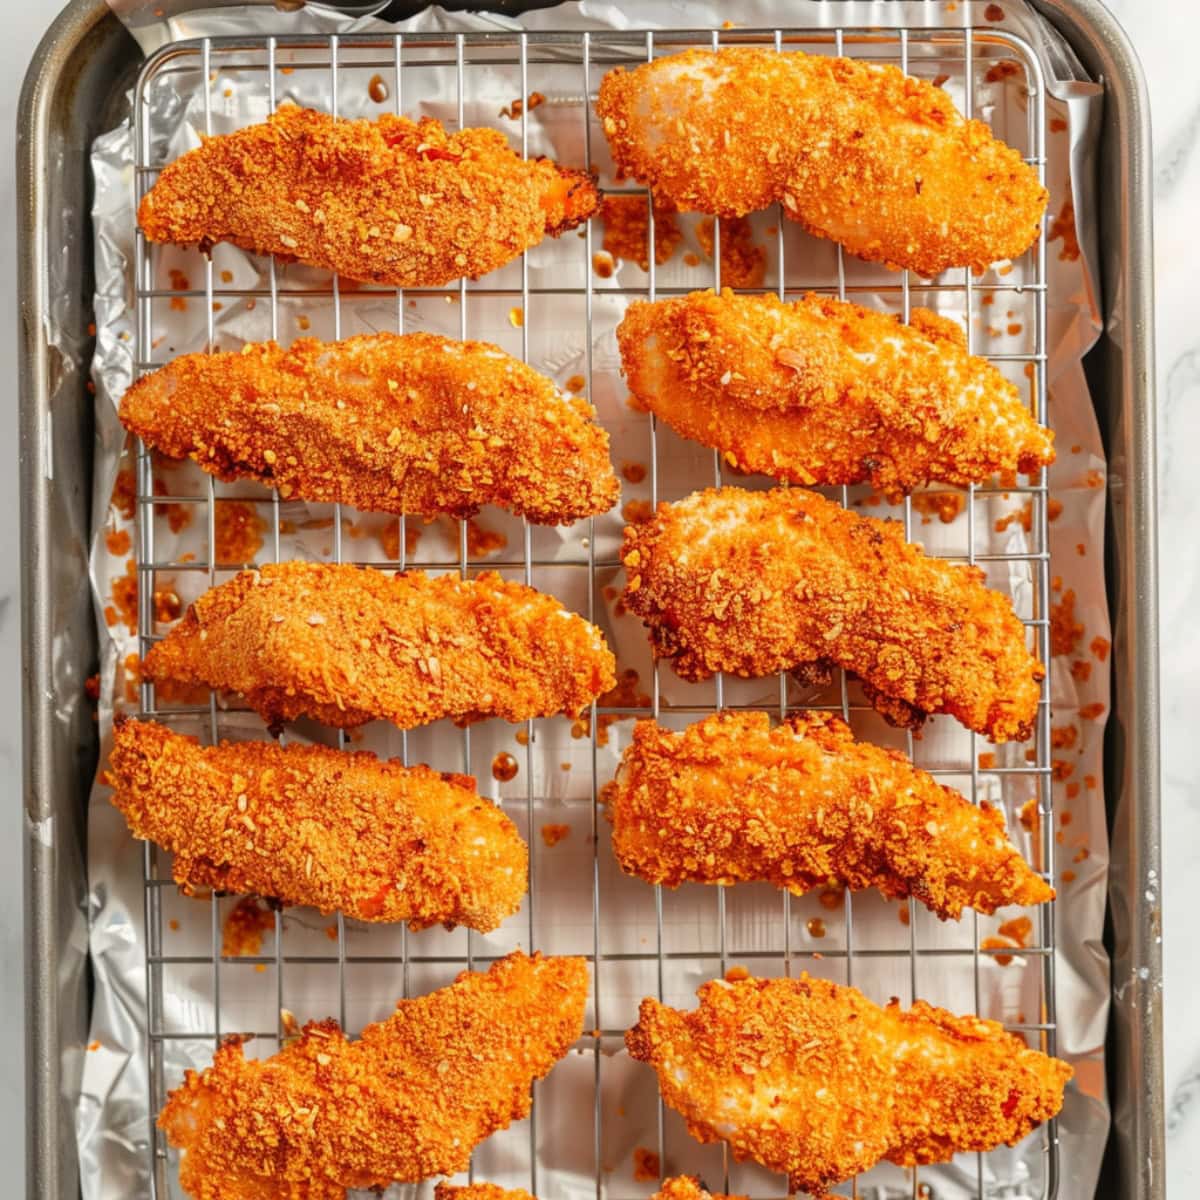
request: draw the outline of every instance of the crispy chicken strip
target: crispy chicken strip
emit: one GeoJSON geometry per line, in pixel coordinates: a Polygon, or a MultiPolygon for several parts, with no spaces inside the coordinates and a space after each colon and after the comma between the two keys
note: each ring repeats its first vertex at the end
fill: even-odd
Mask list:
{"type": "Polygon", "coordinates": [[[344,1200],[347,1188],[376,1189],[464,1170],[476,1144],[530,1113],[532,1081],[544,1077],[581,1034],[589,975],[583,958],[527,956],[515,951],[483,973],[463,972],[452,985],[416,999],[401,1000],[388,1020],[366,1026],[359,1041],[351,1043],[332,1019],[306,1024],[299,1038],[268,1059],[245,1060],[240,1038],[229,1039],[216,1053],[212,1066],[200,1073],[189,1070],[160,1113],[159,1124],[172,1144],[183,1149],[180,1185],[197,1200],[344,1200]]]}
{"type": "Polygon", "coordinates": [[[797,895],[835,880],[856,891],[872,887],[893,898],[914,896],[942,918],[958,918],[966,906],[988,914],[1009,904],[1033,905],[1054,898],[1054,890],[1030,868],[1007,839],[1002,813],[984,803],[978,808],[894,751],[856,740],[843,719],[821,711],[796,714],[772,729],[766,712],[722,712],[675,733],[650,720],[639,721],[621,762],[607,812],[613,823],[613,848],[622,869],[651,883],[674,887],[687,881],[721,885],[766,880],[797,895]]]}
{"type": "Polygon", "coordinates": [[[478,342],[460,342],[427,333],[400,335],[382,333],[328,343],[304,338],[285,350],[273,342],[246,345],[240,353],[186,354],[138,381],[122,398],[119,417],[127,428],[169,457],[194,459],[203,469],[225,480],[248,478],[279,488],[280,495],[398,514],[471,516],[484,504],[497,504],[539,523],[564,524],[611,509],[620,490],[608,456],[608,439],[585,400],[564,396],[553,382],[495,346],[478,342]]]}
{"type": "Polygon", "coordinates": [[[744,47],[711,52],[694,50],[654,60],[633,70],[615,69],[603,77],[597,106],[617,169],[650,187],[656,201],[680,209],[734,218],[781,202],[785,214],[815,235],[833,239],[860,257],[933,276],[950,267],[984,268],[996,260],[1017,257],[1037,238],[1049,196],[1032,168],[979,121],[964,119],[943,90],[896,69],[839,58],[744,47]]]}
{"type": "Polygon", "coordinates": [[[586,172],[564,169],[547,159],[523,160],[496,129],[473,128],[451,133],[430,117],[416,122],[385,113],[378,121],[341,119],[286,103],[263,123],[211,138],[166,167],[139,207],[138,223],[151,241],[208,247],[223,240],[258,254],[275,254],[335,272],[350,279],[406,287],[436,287],[466,276],[477,278],[509,262],[548,235],[555,236],[587,219],[598,206],[598,192],[586,172]]]}
{"type": "Polygon", "coordinates": [[[369,921],[405,921],[416,931],[439,923],[490,932],[519,908],[526,886],[528,853],[512,821],[497,806],[477,795],[472,777],[439,774],[426,766],[407,767],[366,752],[345,753],[325,746],[245,742],[206,747],[159,724],[127,720],[116,725],[109,775],[115,789],[112,799],[138,839],[151,840],[174,854],[173,878],[187,892],[200,888],[249,893],[369,921]]]}
{"type": "Polygon", "coordinates": [[[144,677],[239,692],[273,726],[304,715],[344,729],[380,718],[407,729],[449,716],[461,724],[498,716],[510,722],[560,713],[574,715],[615,684],[615,661],[598,630],[550,597],[488,571],[471,580],[413,572],[395,576],[354,566],[292,561],[245,571],[201,596],[143,662],[144,677]]]}
{"type": "Polygon", "coordinates": [[[902,1166],[948,1161],[955,1152],[987,1150],[1015,1143],[1062,1108],[1064,1086],[1074,1073],[1068,1064],[1032,1049],[996,1022],[972,1016],[959,1017],[919,1000],[906,1012],[895,1001],[880,1009],[855,989],[802,975],[799,979],[713,980],[699,988],[699,1008],[689,1012],[669,1008],[652,998],[642,1000],[639,1022],[625,1036],[630,1055],[655,1067],[664,1101],[683,1115],[691,1134],[702,1142],[727,1141],[737,1159],[752,1159],[789,1177],[791,1189],[817,1194],[886,1158],[902,1166]]]}
{"type": "Polygon", "coordinates": [[[930,713],[947,713],[996,742],[1027,739],[1032,732],[1044,669],[1026,647],[1025,631],[1008,598],[984,586],[981,570],[932,558],[904,539],[901,524],[857,515],[814,493],[797,488],[756,492],[729,487],[700,491],[675,504],[660,504],[652,520],[626,528],[622,558],[627,569],[626,606],[648,625],[657,656],[672,657],[675,671],[686,680],[704,679],[721,670],[749,678],[796,670],[804,681],[827,680],[834,664],[859,676],[868,699],[893,723],[917,725],[930,713]]]}
{"type": "Polygon", "coordinates": [[[728,290],[631,305],[617,330],[625,376],[636,400],[684,436],[721,451],[732,466],[807,485],[870,483],[893,497],[933,481],[961,485],[982,482],[998,472],[1033,473],[1054,460],[1053,435],[1035,421],[1013,385],[986,360],[968,355],[962,327],[925,309],[914,309],[908,326],[892,316],[815,294],[789,304],[772,295],[738,296],[728,290]]]}

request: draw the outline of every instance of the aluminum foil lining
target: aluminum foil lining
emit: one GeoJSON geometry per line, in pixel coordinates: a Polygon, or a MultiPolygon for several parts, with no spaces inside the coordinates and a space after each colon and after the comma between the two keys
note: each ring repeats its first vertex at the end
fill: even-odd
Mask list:
{"type": "MultiPolygon", "coordinates": [[[[1026,5],[1006,0],[1001,20],[985,4],[861,3],[806,5],[805,26],[992,26],[1016,33],[1034,48],[1048,82],[1047,181],[1051,191],[1047,346],[1050,414],[1059,449],[1049,491],[1062,508],[1050,526],[1052,597],[1064,642],[1052,665],[1053,728],[1076,730],[1072,744],[1053,750],[1059,901],[1056,906],[1057,1050],[1077,1068],[1059,1124],[1062,1198],[1092,1197],[1108,1125],[1103,1056],[1109,967],[1102,945],[1108,862],[1101,749],[1110,678],[1100,649],[1109,635],[1103,568],[1105,460],[1080,360],[1097,335],[1096,206],[1089,169],[1100,98],[1064,46],[1026,5]]],[[[442,724],[407,735],[372,724],[354,744],[436,765],[477,775],[481,790],[506,806],[534,848],[533,901],[492,936],[346,925],[342,944],[329,940],[330,917],[295,909],[282,915],[284,979],[275,977],[275,931],[268,929],[260,963],[223,960],[219,969],[221,1032],[277,1030],[279,995],[300,1021],[344,1012],[351,1031],[386,1015],[397,997],[444,985],[471,956],[524,948],[603,955],[599,994],[586,1026],[615,1031],[633,1022],[638,999],[656,990],[659,927],[652,888],[619,875],[593,807],[594,790],[610,778],[632,722],[610,723],[596,747],[566,720],[539,721],[527,748],[499,721],[474,727],[467,750],[461,731],[442,724]],[[517,759],[518,777],[503,783],[489,769],[502,752],[517,759]],[[358,957],[408,953],[409,966],[362,964],[358,957]],[[550,824],[569,831],[552,847],[541,835],[550,824]]],[[[136,710],[136,638],[121,618],[135,524],[112,493],[134,462],[115,409],[138,360],[205,349],[209,316],[204,299],[153,307],[150,347],[136,347],[133,134],[128,121],[94,143],[97,324],[92,580],[102,648],[99,717],[105,751],[116,712],[136,710]]],[[[84,1200],[150,1195],[144,853],[110,804],[101,773],[92,792],[89,828],[89,917],[95,1000],[77,1121],[84,1200]]],[[[570,1055],[538,1089],[534,1121],[494,1136],[476,1152],[474,1177],[537,1190],[543,1200],[586,1195],[648,1196],[656,1186],[635,1170],[635,1150],[657,1147],[657,1089],[647,1068],[629,1062],[615,1034],[570,1055]]],[[[1009,914],[945,925],[920,909],[914,920],[921,953],[914,976],[906,956],[853,958],[853,981],[875,1000],[918,995],[958,1011],[1039,1022],[1041,960],[1017,951],[1008,965],[936,953],[979,943],[1009,914]]],[[[235,900],[198,902],[162,888],[163,990],[156,1004],[167,1087],[211,1057],[214,1025],[213,929],[235,900]]],[[[620,510],[571,530],[531,530],[535,586],[552,592],[602,625],[622,668],[639,672],[631,696],[648,691],[652,670],[641,624],[619,611],[620,572],[599,570],[589,594],[586,537],[597,560],[613,559],[624,520],[620,510]]],[[[171,40],[227,34],[470,31],[519,28],[507,18],[430,10],[400,26],[337,17],[313,4],[295,14],[267,4],[188,12],[113,3],[148,52],[171,40]]],[[[791,968],[845,980],[846,908],[824,908],[815,897],[792,900],[787,931],[780,897],[755,885],[726,892],[724,947],[729,965],[742,954],[791,946],[791,968]]],[[[626,302],[612,286],[644,287],[648,277],[635,262],[619,262],[610,280],[593,277],[592,400],[612,436],[615,464],[647,465],[646,419],[628,410],[613,331],[626,302]]],[[[722,942],[715,890],[691,887],[663,896],[664,998],[687,1007],[696,986],[720,968],[708,955],[722,942]]],[[[1018,1147],[920,1170],[935,1197],[1038,1197],[1049,1188],[1043,1136],[1037,1132],[1018,1147]]],[[[635,6],[586,2],[528,15],[524,29],[721,28],[729,5],[655,0],[635,6]]],[[[585,370],[588,346],[583,296],[539,307],[536,296],[522,315],[531,364],[562,383],[585,370]]],[[[584,97],[569,68],[554,68],[528,121],[529,151],[583,163],[584,97]]],[[[751,1196],[780,1195],[782,1179],[693,1142],[671,1112],[664,1123],[663,1170],[693,1173],[751,1196]]],[[[173,156],[194,145],[203,123],[202,89],[185,74],[163,78],[147,93],[155,150],[173,156]]],[[[1020,553],[1030,547],[1019,494],[975,502],[976,552],[1020,553]]],[[[530,285],[585,280],[603,233],[595,221],[590,242],[571,235],[530,252],[530,285]]],[[[329,506],[282,504],[279,554],[327,558],[334,552],[329,506]]],[[[659,431],[659,495],[668,499],[712,482],[712,455],[659,431]]],[[[465,121],[500,126],[519,138],[519,124],[497,114],[517,95],[511,70],[472,66],[465,121]]],[[[868,894],[853,898],[854,946],[906,950],[913,933],[899,921],[900,907],[868,894]]],[[[215,133],[261,118],[261,86],[231,72],[209,92],[215,133]]],[[[655,273],[659,286],[710,286],[711,272],[695,220],[682,220],[683,244],[655,273]]],[[[270,304],[223,303],[212,322],[219,347],[271,336],[270,304]]],[[[471,298],[468,333],[521,352],[513,300],[471,298]]],[[[280,301],[279,337],[334,336],[331,301],[309,295],[280,301]]],[[[402,96],[405,113],[457,119],[453,72],[428,71],[402,96]]],[[[1000,805],[1022,850],[1034,853],[1018,812],[1032,792],[1028,782],[979,769],[978,795],[1000,805]]],[[[916,747],[921,765],[968,764],[972,740],[947,718],[933,721],[916,747]]],[[[341,333],[397,328],[397,299],[393,294],[343,296],[341,333]]],[[[410,521],[409,560],[458,563],[460,534],[446,522],[410,521]]],[[[384,560],[387,520],[348,512],[341,545],[347,559],[384,560]]],[[[165,505],[157,507],[156,560],[206,554],[203,519],[174,530],[165,505]]],[[[944,523],[934,509],[914,513],[914,534],[935,552],[964,553],[967,514],[944,523]]],[[[438,296],[403,309],[405,327],[459,335],[459,301],[438,296]]],[[[247,289],[264,283],[264,262],[223,245],[214,250],[214,275],[247,289]]],[[[1019,94],[1000,86],[976,89],[976,109],[999,130],[1024,119],[1019,94]]],[[[977,314],[976,349],[1009,351],[1028,344],[1001,311],[977,314]]],[[[788,228],[788,259],[831,284],[832,248],[788,228]]],[[[328,108],[327,73],[279,73],[277,97],[328,108]]],[[[989,578],[1028,616],[1035,588],[1027,566],[989,565],[989,578]]],[[[204,275],[199,253],[172,249],[156,253],[155,284],[204,275]]],[[[793,6],[759,0],[738,6],[737,25],[764,28],[800,20],[793,6]]],[[[861,1196],[911,1196],[911,1175],[886,1164],[858,1181],[861,1196]]],[[[478,520],[487,537],[507,539],[495,560],[522,557],[521,523],[487,509],[478,520]]],[[[342,115],[377,115],[381,107],[356,74],[338,89],[342,115]]],[[[270,494],[251,485],[217,485],[218,500],[270,516],[270,494]]],[[[207,482],[193,467],[156,467],[173,495],[206,496],[207,482]]],[[[684,684],[661,668],[662,699],[713,704],[712,688],[684,684]]],[[[729,683],[726,699],[777,707],[778,683],[729,683]]],[[[263,736],[254,714],[221,711],[222,736],[263,736]]],[[[204,571],[160,581],[184,605],[208,585],[204,571]]],[[[962,319],[962,296],[930,294],[920,301],[962,319]]],[[[859,725],[863,735],[904,746],[900,736],[868,716],[859,725]]],[[[627,482],[621,505],[647,501],[647,481],[627,482]]],[[[301,288],[319,274],[287,266],[280,278],[301,288]]],[[[755,237],[770,249],[771,213],[753,218],[755,237]]],[[[1024,748],[999,747],[998,766],[1020,766],[1024,748]]],[[[515,265],[479,284],[521,286],[515,265]]],[[[846,259],[850,280],[880,279],[879,272],[846,259]]],[[[886,515],[860,488],[850,491],[866,513],[886,515]]],[[[305,725],[291,736],[329,741],[331,733],[305,725]]],[[[251,558],[274,557],[273,528],[251,558]]],[[[592,138],[592,160],[604,167],[604,139],[592,138]]],[[[264,1036],[248,1052],[269,1055],[277,1043],[264,1036]]]]}

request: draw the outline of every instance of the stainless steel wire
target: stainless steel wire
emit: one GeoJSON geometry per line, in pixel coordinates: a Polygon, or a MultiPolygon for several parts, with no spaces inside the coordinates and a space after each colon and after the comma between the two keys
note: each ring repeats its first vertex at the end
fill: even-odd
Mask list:
{"type": "MultiPolygon", "coordinates": [[[[258,79],[269,111],[276,108],[280,50],[288,50],[292,70],[327,72],[329,111],[338,114],[340,81],[345,65],[388,72],[396,113],[413,93],[409,55],[418,54],[420,66],[452,72],[457,121],[463,124],[472,66],[514,68],[523,99],[529,97],[542,69],[577,67],[585,162],[592,163],[597,133],[588,103],[604,70],[689,46],[714,47],[732,43],[844,53],[912,69],[915,50],[934,54],[961,83],[967,114],[972,116],[980,67],[1001,55],[1016,62],[1027,108],[1026,158],[1045,175],[1045,91],[1037,58],[1023,41],[1001,30],[779,29],[562,33],[416,34],[208,39],[166,47],[149,61],[135,91],[136,188],[139,200],[161,170],[147,89],[152,86],[195,87],[197,72],[204,83],[203,123],[211,133],[213,65],[232,64],[245,79],[258,79]]],[[[605,1024],[603,972],[608,964],[651,963],[658,997],[666,996],[668,970],[675,961],[704,962],[723,975],[733,958],[795,972],[797,961],[842,960],[845,982],[860,982],[875,962],[906,959],[910,1000],[921,994],[921,962],[971,960],[976,1004],[980,1002],[980,964],[1004,950],[981,945],[978,918],[970,948],[920,945],[917,904],[909,900],[907,948],[896,950],[862,945],[856,940],[853,898],[845,895],[844,944],[824,950],[797,947],[792,896],[782,895],[777,948],[759,952],[730,945],[725,889],[714,889],[716,945],[682,954],[666,946],[663,891],[654,889],[654,944],[643,953],[605,951],[597,736],[601,717],[645,716],[645,709],[593,703],[590,713],[591,901],[592,1028],[585,1040],[593,1057],[592,1154],[596,1197],[606,1194],[602,1089],[605,1053],[624,1030],[605,1024]]],[[[222,1016],[222,923],[219,897],[210,901],[211,951],[207,956],[167,954],[163,938],[163,888],[173,886],[158,852],[148,843],[143,862],[152,1196],[168,1195],[167,1154],[153,1120],[166,1095],[165,1045],[206,1038],[215,1045],[233,1030],[222,1016]],[[185,1034],[168,1028],[164,1018],[164,970],[181,965],[211,966],[213,1028],[185,1034]]],[[[793,297],[808,290],[889,301],[907,321],[915,303],[961,298],[969,347],[979,353],[973,325],[990,299],[1005,294],[1035,331],[1030,351],[987,353],[991,362],[1024,365],[1037,417],[1046,420],[1047,284],[1045,240],[1040,238],[1019,286],[973,278],[969,271],[925,281],[902,271],[898,279],[860,282],[848,276],[846,257],[838,246],[833,278],[787,261],[781,211],[774,232],[775,284],[741,290],[793,297]]],[[[153,597],[155,577],[162,572],[205,572],[210,584],[233,565],[217,561],[216,493],[210,476],[203,495],[155,494],[153,458],[141,444],[136,453],[138,626],[141,653],[158,639],[153,597]],[[190,505],[204,513],[208,559],[190,562],[159,559],[155,547],[153,509],[162,504],[190,505]]],[[[1043,662],[1049,662],[1051,584],[1045,470],[1035,482],[968,489],[966,553],[945,557],[1029,572],[1035,597],[1026,625],[1043,662]],[[1027,498],[1031,513],[1027,553],[981,552],[975,525],[998,495],[1027,498]]],[[[281,305],[296,297],[332,299],[334,336],[342,331],[342,289],[338,278],[310,287],[281,283],[275,261],[268,262],[264,286],[216,285],[211,259],[205,262],[203,288],[175,287],[156,277],[152,248],[138,232],[134,269],[136,320],[135,372],[142,373],[162,364],[151,354],[155,306],[175,299],[204,303],[208,348],[215,347],[215,302],[268,302],[272,337],[279,338],[281,305]]],[[[596,235],[590,222],[583,233],[584,285],[532,286],[527,261],[521,261],[519,286],[462,281],[451,288],[395,290],[395,329],[404,332],[406,300],[441,296],[458,303],[460,336],[469,337],[477,304],[507,298],[521,305],[521,358],[529,360],[531,327],[555,320],[553,298],[582,298],[587,326],[585,374],[589,395],[595,395],[593,255],[596,235]]],[[[398,955],[351,951],[341,916],[336,921],[336,948],[325,954],[289,952],[284,918],[276,912],[274,952],[238,962],[274,969],[277,1009],[286,1009],[291,969],[314,965],[336,968],[339,1018],[347,1022],[347,967],[399,968],[402,995],[409,996],[413,966],[483,967],[493,959],[468,934],[463,955],[425,954],[405,935],[398,955]]],[[[969,777],[969,799],[978,804],[983,773],[1005,785],[1026,780],[1037,798],[1039,870],[1054,878],[1049,683],[1043,689],[1032,762],[982,769],[974,736],[969,763],[930,768],[935,776],[969,777]]],[[[581,559],[543,558],[524,522],[520,555],[472,561],[466,522],[460,523],[457,569],[465,579],[480,567],[517,570],[532,585],[540,567],[571,565],[587,570],[587,617],[597,619],[597,577],[620,564],[596,554],[595,520],[590,521],[581,559]]],[[[1038,941],[1020,954],[1040,978],[1038,1019],[1010,1024],[1052,1054],[1055,1048],[1054,911],[1046,904],[1037,918],[1038,941]]],[[[525,726],[525,813],[530,845],[530,895],[525,910],[529,948],[536,949],[539,902],[535,826],[536,722],[525,726]]],[[[655,299],[692,289],[660,286],[656,269],[655,210],[646,192],[623,184],[612,193],[645,197],[648,217],[648,267],[644,286],[606,285],[605,296],[655,299]]],[[[150,682],[140,684],[140,712],[164,721],[207,719],[214,742],[228,712],[212,694],[206,705],[160,705],[150,682]]],[[[652,716],[703,715],[717,709],[754,707],[727,701],[724,679],[714,681],[715,704],[669,702],[656,666],[650,683],[652,716]]],[[[650,504],[660,500],[660,430],[653,415],[646,420],[650,504]]],[[[399,518],[397,559],[370,564],[386,568],[448,567],[410,554],[406,518],[399,518]]],[[[1057,1129],[1052,1121],[1044,1130],[1046,1163],[1042,1195],[1055,1196],[1059,1174],[1057,1129]]],[[[281,550],[280,497],[271,493],[268,556],[278,561],[281,550]]],[[[849,720],[871,708],[856,701],[843,677],[833,709],[849,720]]],[[[335,507],[332,557],[358,563],[343,540],[343,512],[335,507]]],[[[529,1125],[530,1190],[537,1192],[537,1105],[529,1125]]],[[[722,287],[720,220],[713,222],[712,286],[722,287]]],[[[654,1134],[660,1163],[667,1162],[666,1116],[659,1101],[654,1134]]],[[[781,719],[799,707],[780,675],[776,713],[781,719]]],[[[529,104],[521,104],[519,150],[529,154],[529,104]]],[[[281,1044],[287,1031],[281,1014],[273,1030],[248,1031],[281,1044]]],[[[472,774],[470,729],[461,733],[462,769],[472,774]]],[[[988,1195],[984,1155],[975,1168],[978,1200],[988,1195]]],[[[723,482],[721,456],[714,453],[711,479],[697,478],[695,486],[723,482]]],[[[914,534],[914,505],[905,499],[902,516],[907,537],[914,534]]],[[[914,1169],[908,1195],[925,1194],[914,1169]]],[[[408,762],[409,738],[402,735],[402,757],[408,762]]]]}

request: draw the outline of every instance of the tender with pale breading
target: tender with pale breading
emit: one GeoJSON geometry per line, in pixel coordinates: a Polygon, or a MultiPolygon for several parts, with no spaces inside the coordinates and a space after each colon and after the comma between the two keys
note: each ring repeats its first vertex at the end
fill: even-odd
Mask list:
{"type": "Polygon", "coordinates": [[[473,1148],[491,1134],[530,1114],[532,1081],[544,1077],[581,1034],[589,975],[583,958],[527,956],[515,951],[483,973],[463,972],[454,984],[416,999],[401,1000],[388,1020],[366,1026],[360,1039],[351,1043],[333,1020],[308,1023],[296,1040],[268,1059],[246,1060],[240,1038],[229,1039],[216,1053],[211,1068],[186,1073],[183,1084],[171,1093],[158,1121],[172,1145],[184,1149],[179,1183],[196,1200],[344,1200],[347,1189],[385,1189],[395,1181],[413,1182],[466,1169],[473,1148]]]}
{"type": "Polygon", "coordinates": [[[228,742],[210,748],[157,724],[129,720],[116,724],[109,776],[114,788],[112,799],[137,838],[151,840],[173,853],[173,878],[186,891],[201,888],[248,893],[374,922],[406,921],[416,931],[439,923],[490,932],[518,909],[526,888],[528,853],[511,819],[497,806],[479,796],[472,777],[439,774],[426,766],[407,767],[366,752],[345,752],[319,745],[228,742]]]}
{"type": "Polygon", "coordinates": [[[143,661],[143,677],[239,692],[273,726],[305,714],[332,726],[347,728],[380,718],[406,729],[447,717],[463,724],[496,716],[512,722],[561,713],[575,715],[615,683],[614,660],[599,630],[546,595],[487,571],[472,580],[413,572],[396,575],[354,566],[292,561],[243,572],[201,596],[162,641],[154,645],[143,661]]]}
{"type": "Polygon", "coordinates": [[[727,487],[698,492],[675,504],[660,503],[654,518],[626,529],[622,557],[628,576],[624,603],[648,625],[657,656],[672,658],[675,671],[687,680],[704,679],[721,670],[749,678],[791,670],[808,682],[827,681],[834,665],[858,675],[869,701],[894,723],[917,725],[930,713],[947,713],[996,742],[1027,739],[1032,734],[1045,669],[1026,647],[1026,632],[1007,597],[985,587],[981,570],[932,558],[904,539],[902,525],[855,514],[800,487],[759,492],[727,487]]]}
{"type": "Polygon", "coordinates": [[[262,123],[203,140],[201,145],[167,166],[139,205],[138,223],[150,241],[207,247],[226,241],[258,254],[275,254],[327,269],[354,280],[404,287],[436,287],[464,277],[477,278],[503,265],[531,247],[586,220],[598,207],[598,192],[586,172],[564,169],[547,159],[523,160],[497,129],[471,128],[452,133],[431,117],[415,122],[387,113],[377,121],[341,119],[286,103],[262,123]]]}
{"type": "Polygon", "coordinates": [[[996,1022],[973,1016],[960,1017],[919,1000],[906,1012],[895,1001],[881,1009],[855,989],[802,975],[799,979],[712,980],[698,989],[699,1007],[690,1013],[670,1008],[650,997],[642,1001],[639,1021],[625,1036],[630,1055],[656,1069],[663,1100],[683,1116],[691,1134],[702,1142],[727,1141],[737,1159],[751,1159],[789,1176],[790,1188],[824,1197],[827,1188],[887,1159],[902,1166],[948,1161],[956,1152],[985,1151],[1016,1142],[1060,1110],[1072,1067],[1033,1049],[996,1022]]]}
{"type": "Polygon", "coordinates": [[[608,453],[608,439],[585,400],[564,396],[553,382],[495,346],[478,342],[459,342],[424,332],[400,335],[382,333],[329,343],[303,338],[285,350],[273,342],[246,345],[240,353],[185,354],[134,384],[121,400],[120,417],[126,427],[171,458],[190,457],[210,473],[227,480],[250,478],[278,488],[282,497],[349,504],[361,510],[399,514],[471,516],[484,504],[497,504],[539,523],[562,524],[609,510],[620,494],[608,453]]]}
{"type": "Polygon", "coordinates": [[[1054,460],[1053,435],[1034,420],[1014,385],[986,360],[968,355],[962,327],[925,309],[915,309],[907,326],[891,315],[814,294],[789,304],[772,295],[738,296],[728,290],[630,305],[617,331],[625,376],[637,401],[686,437],[720,450],[731,466],[806,485],[869,483],[893,496],[934,481],[966,486],[1002,472],[1032,473],[1054,460]]]}
{"type": "Polygon", "coordinates": [[[613,823],[613,850],[622,869],[651,883],[674,887],[688,881],[717,884],[764,880],[798,894],[834,881],[855,890],[873,887],[892,898],[914,896],[942,918],[958,918],[966,906],[988,914],[1007,904],[1033,905],[1054,898],[1054,890],[1028,866],[1006,837],[1003,815],[985,803],[978,807],[912,764],[903,754],[857,740],[841,718],[822,712],[797,713],[772,729],[766,712],[722,712],[675,733],[650,720],[639,721],[621,762],[607,812],[613,823]]]}
{"type": "Polygon", "coordinates": [[[668,55],[631,70],[615,69],[602,79],[597,107],[618,170],[649,186],[658,203],[733,218],[780,203],[785,215],[816,235],[835,240],[860,257],[933,275],[952,267],[985,268],[994,261],[1019,256],[1038,236],[1049,196],[1032,168],[979,121],[964,119],[943,90],[897,69],[836,57],[742,47],[668,55]]]}

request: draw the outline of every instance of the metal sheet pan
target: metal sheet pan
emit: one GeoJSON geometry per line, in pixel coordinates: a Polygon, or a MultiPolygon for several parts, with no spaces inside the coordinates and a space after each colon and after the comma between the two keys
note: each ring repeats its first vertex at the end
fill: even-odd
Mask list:
{"type": "MultiPolygon", "coordinates": [[[[80,698],[91,657],[82,548],[72,567],[68,529],[86,531],[87,410],[79,372],[88,347],[50,347],[41,335],[50,302],[78,305],[74,328],[86,328],[87,307],[86,184],[60,202],[72,173],[54,168],[54,154],[70,143],[83,148],[104,123],[82,119],[96,113],[96,95],[132,57],[119,29],[103,19],[103,5],[75,3],[52,32],[31,74],[22,109],[26,141],[22,142],[23,300],[26,313],[22,409],[23,491],[26,502],[26,629],[27,811],[30,817],[31,898],[30,962],[38,1021],[31,1021],[31,1192],[40,1195],[73,1195],[73,1149],[70,1145],[71,1061],[82,1051],[82,988],[62,974],[72,966],[81,980],[78,932],[82,861],[62,857],[79,844],[82,786],[91,764],[77,761],[88,731],[77,703],[73,729],[62,728],[63,688],[80,698]],[[52,285],[51,264],[60,270],[65,254],[79,254],[76,293],[52,285]],[[51,635],[67,629],[78,652],[69,663],[50,661],[51,635]],[[66,616],[73,601],[83,616],[73,624],[66,616]],[[55,929],[60,915],[69,922],[65,937],[55,929]],[[50,212],[64,222],[60,229],[47,223],[50,212]]],[[[1138,789],[1114,791],[1118,823],[1124,808],[1132,834],[1157,827],[1153,741],[1146,746],[1147,715],[1135,704],[1153,696],[1153,655],[1145,652],[1153,613],[1153,577],[1140,572],[1143,584],[1131,605],[1116,593],[1118,667],[1137,665],[1141,693],[1129,694],[1130,676],[1122,671],[1114,704],[1118,734],[1110,787],[1135,777],[1138,789]]],[[[1133,568],[1152,565],[1152,417],[1144,373],[1139,386],[1104,392],[1105,406],[1117,417],[1109,454],[1144,469],[1133,485],[1127,476],[1119,497],[1122,517],[1136,520],[1137,539],[1123,539],[1114,513],[1115,581],[1133,578],[1133,568]]],[[[1134,1043],[1144,1058],[1136,1077],[1149,1099],[1136,1110],[1143,1120],[1118,1147],[1120,1164],[1148,1162],[1144,1172],[1156,1176],[1155,1081],[1153,1012],[1143,1005],[1130,1008],[1129,1037],[1114,1044],[1118,1056],[1134,1043]]],[[[1122,927],[1122,914],[1114,911],[1116,963],[1143,934],[1141,955],[1131,960],[1132,977],[1154,1004],[1158,953],[1151,934],[1122,927]]],[[[1118,844],[1137,864],[1121,862],[1113,877],[1136,882],[1114,897],[1141,903],[1148,871],[1157,870],[1157,839],[1148,847],[1133,836],[1118,844]]],[[[1112,277],[1125,285],[1110,292],[1126,306],[1148,281],[1133,266],[1135,240],[1122,235],[1112,277]]],[[[1105,349],[1107,369],[1115,362],[1137,372],[1137,341],[1105,349]]],[[[1120,163],[1139,146],[1116,130],[1111,138],[1120,163]]],[[[1106,313],[1133,330],[1137,313],[1118,311],[1116,299],[1106,313]]],[[[1126,101],[1136,101],[1136,77],[1124,79],[1126,101]]],[[[1114,229],[1128,217],[1125,206],[1112,217],[1114,229]]],[[[1106,73],[1111,90],[1121,88],[1121,76],[1106,73]]],[[[1129,202],[1138,193],[1104,189],[1129,202]]],[[[1120,1194],[1155,1195],[1145,1188],[1120,1194]]]]}

